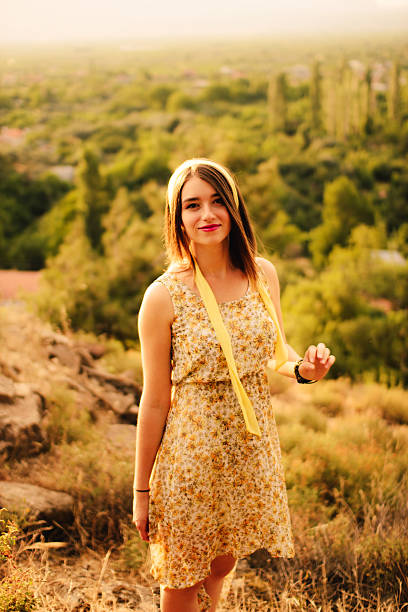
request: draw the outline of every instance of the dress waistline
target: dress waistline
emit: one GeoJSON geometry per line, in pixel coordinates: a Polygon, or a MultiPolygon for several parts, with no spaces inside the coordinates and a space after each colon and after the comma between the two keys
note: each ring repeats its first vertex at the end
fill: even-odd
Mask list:
{"type": "MultiPolygon", "coordinates": [[[[217,384],[226,383],[231,386],[232,384],[229,376],[223,379],[216,379],[194,380],[182,380],[178,382],[172,381],[172,387],[181,387],[185,385],[196,385],[203,384],[201,385],[212,384],[217,384]]],[[[261,376],[264,377],[266,376],[266,369],[260,369],[254,371],[248,372],[244,374],[240,375],[241,381],[251,377],[261,376]]]]}

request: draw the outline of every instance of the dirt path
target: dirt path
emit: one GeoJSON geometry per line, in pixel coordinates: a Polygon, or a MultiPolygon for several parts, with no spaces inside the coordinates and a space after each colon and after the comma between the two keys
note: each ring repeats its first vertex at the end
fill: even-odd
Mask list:
{"type": "Polygon", "coordinates": [[[16,300],[20,291],[32,293],[38,290],[41,272],[37,271],[2,270],[0,270],[0,301],[5,300],[16,300]]]}

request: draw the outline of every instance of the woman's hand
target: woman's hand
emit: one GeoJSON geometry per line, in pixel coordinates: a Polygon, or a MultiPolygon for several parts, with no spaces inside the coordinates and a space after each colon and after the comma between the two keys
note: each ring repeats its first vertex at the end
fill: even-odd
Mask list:
{"type": "Polygon", "coordinates": [[[139,532],[141,538],[145,541],[149,541],[149,522],[148,518],[149,514],[149,492],[138,492],[134,491],[133,504],[133,521],[136,527],[139,532]]]}
{"type": "Polygon", "coordinates": [[[308,380],[319,380],[325,376],[335,361],[335,356],[330,354],[330,350],[324,343],[320,343],[316,346],[311,344],[306,351],[303,361],[299,367],[299,372],[302,377],[308,380]]]}

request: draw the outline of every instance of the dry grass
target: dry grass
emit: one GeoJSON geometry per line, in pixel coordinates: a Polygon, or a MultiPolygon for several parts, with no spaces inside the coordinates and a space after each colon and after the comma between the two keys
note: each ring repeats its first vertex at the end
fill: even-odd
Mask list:
{"type": "MultiPolygon", "coordinates": [[[[379,384],[352,384],[346,379],[324,382],[304,388],[274,375],[270,381],[281,443],[295,538],[296,556],[293,560],[274,560],[260,553],[240,561],[232,579],[229,595],[222,609],[232,611],[291,611],[299,610],[388,612],[408,608],[408,420],[408,392],[398,388],[389,389],[379,384]]],[[[8,463],[0,469],[1,476],[70,492],[75,498],[75,519],[73,525],[60,531],[58,538],[67,545],[62,549],[52,548],[51,534],[34,527],[28,528],[17,544],[14,557],[17,568],[30,583],[41,611],[95,611],[154,610],[145,544],[139,539],[131,522],[132,457],[107,446],[103,431],[107,414],[98,414],[95,423],[86,410],[79,411],[75,393],[58,384],[50,384],[42,365],[44,336],[50,333],[31,317],[27,318],[28,348],[21,358],[18,353],[27,343],[21,330],[25,314],[21,313],[10,323],[18,333],[18,345],[10,343],[5,334],[6,325],[0,328],[4,359],[37,384],[47,398],[49,451],[37,457],[8,463]]],[[[133,351],[128,360],[115,344],[106,358],[106,365],[112,368],[120,362],[122,369],[137,369],[139,356],[133,351]]],[[[6,575],[13,579],[13,567],[2,567],[6,575]]],[[[0,321],[7,315],[0,311],[0,321]]]]}

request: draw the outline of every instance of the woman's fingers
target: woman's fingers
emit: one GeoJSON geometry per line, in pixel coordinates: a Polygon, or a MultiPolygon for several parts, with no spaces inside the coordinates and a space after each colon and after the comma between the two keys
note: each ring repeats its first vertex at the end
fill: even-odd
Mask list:
{"type": "Polygon", "coordinates": [[[311,344],[305,352],[304,361],[309,361],[307,362],[313,363],[315,362],[317,347],[311,344]]]}
{"type": "Polygon", "coordinates": [[[328,360],[328,364],[330,368],[333,364],[334,364],[335,360],[336,359],[334,355],[331,355],[328,360]]]}
{"type": "Polygon", "coordinates": [[[305,353],[304,360],[304,370],[309,375],[305,375],[306,378],[311,377],[309,378],[319,379],[325,376],[335,361],[335,356],[330,354],[330,350],[325,344],[321,342],[317,346],[313,345],[309,346],[305,353]]]}
{"type": "Polygon", "coordinates": [[[318,360],[325,365],[330,356],[330,350],[324,343],[320,342],[317,346],[311,344],[306,351],[304,359],[305,361],[309,361],[310,363],[314,363],[318,360]]]}
{"type": "Polygon", "coordinates": [[[149,520],[146,519],[142,520],[137,520],[135,521],[136,527],[138,530],[141,538],[145,541],[149,541],[148,530],[148,521],[149,520]]]}
{"type": "Polygon", "coordinates": [[[328,362],[330,355],[330,350],[326,347],[324,350],[322,360],[321,358],[321,363],[324,365],[326,365],[328,362]]]}
{"type": "Polygon", "coordinates": [[[316,353],[317,359],[322,360],[324,357],[326,348],[324,343],[318,343],[316,353]]]}

